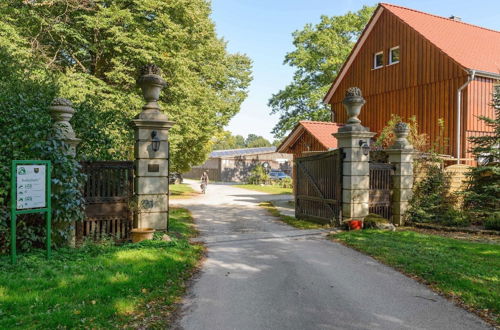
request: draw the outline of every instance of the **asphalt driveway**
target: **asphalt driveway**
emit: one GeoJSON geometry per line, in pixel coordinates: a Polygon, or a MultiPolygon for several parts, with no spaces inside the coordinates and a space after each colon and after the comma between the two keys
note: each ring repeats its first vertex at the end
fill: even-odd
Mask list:
{"type": "Polygon", "coordinates": [[[482,320],[460,308],[413,280],[363,254],[325,239],[320,230],[296,230],[268,215],[266,211],[257,206],[258,202],[278,198],[291,198],[287,196],[272,196],[227,185],[210,185],[207,194],[187,200],[173,200],[172,205],[181,205],[190,209],[201,232],[201,238],[208,247],[208,255],[201,272],[184,299],[181,315],[174,328],[189,329],[423,329],[491,329],[482,320]]]}

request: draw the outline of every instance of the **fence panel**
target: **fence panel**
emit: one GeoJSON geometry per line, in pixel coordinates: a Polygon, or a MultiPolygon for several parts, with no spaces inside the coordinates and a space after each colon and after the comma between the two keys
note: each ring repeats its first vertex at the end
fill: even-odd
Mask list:
{"type": "Polygon", "coordinates": [[[391,189],[392,187],[391,182],[394,171],[393,165],[385,163],[370,163],[369,168],[369,175],[370,173],[369,182],[370,187],[369,200],[369,212],[380,215],[389,220],[392,215],[391,198],[391,189]]]}
{"type": "Polygon", "coordinates": [[[77,224],[76,233],[77,240],[81,240],[84,238],[90,238],[94,240],[98,240],[104,237],[113,237],[118,240],[125,240],[129,238],[131,228],[133,221],[133,213],[129,206],[134,193],[133,180],[133,176],[134,166],[132,161],[96,161],[94,162],[82,162],[82,170],[87,176],[87,180],[84,187],[84,195],[86,206],[86,217],[83,223],[77,224]]]}

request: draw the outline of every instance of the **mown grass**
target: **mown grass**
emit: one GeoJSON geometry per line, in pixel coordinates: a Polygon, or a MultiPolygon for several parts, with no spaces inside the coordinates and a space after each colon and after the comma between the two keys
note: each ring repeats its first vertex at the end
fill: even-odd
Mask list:
{"type": "Polygon", "coordinates": [[[170,184],[169,187],[170,198],[174,199],[178,199],[189,198],[197,194],[197,193],[190,185],[186,184],[170,184]]]}
{"type": "Polygon", "coordinates": [[[188,211],[184,209],[174,209],[170,216],[170,235],[173,239],[169,242],[158,240],[116,246],[110,243],[106,245],[87,244],[78,249],[61,249],[54,251],[52,260],[46,260],[42,251],[36,253],[21,255],[17,265],[11,265],[6,257],[0,257],[0,329],[20,328],[25,329],[41,328],[45,329],[68,328],[107,328],[166,327],[175,303],[184,292],[185,285],[203,254],[203,246],[189,244],[188,238],[196,234],[188,211]]]}
{"type": "Polygon", "coordinates": [[[393,232],[369,230],[338,233],[332,237],[343,242],[349,246],[366,253],[408,274],[415,275],[434,288],[449,296],[457,297],[464,303],[479,314],[488,317],[498,324],[500,313],[500,245],[493,243],[481,243],[422,234],[411,231],[399,231],[393,232]]]}
{"type": "Polygon", "coordinates": [[[256,191],[263,192],[270,194],[292,194],[293,190],[292,188],[283,188],[278,186],[272,185],[266,185],[246,184],[239,184],[233,186],[235,187],[252,190],[256,191]]]}
{"type": "Polygon", "coordinates": [[[282,215],[276,207],[270,202],[262,202],[258,205],[264,208],[272,215],[278,218],[289,225],[299,229],[316,229],[327,228],[330,226],[307,221],[297,219],[294,217],[282,215]]]}

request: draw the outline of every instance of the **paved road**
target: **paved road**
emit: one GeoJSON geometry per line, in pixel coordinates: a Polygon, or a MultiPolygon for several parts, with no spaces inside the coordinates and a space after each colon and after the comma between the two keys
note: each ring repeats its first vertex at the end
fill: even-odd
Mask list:
{"type": "Polygon", "coordinates": [[[262,209],[257,206],[258,201],[270,200],[271,196],[226,185],[210,185],[207,195],[188,200],[174,200],[171,204],[182,204],[191,210],[208,248],[208,257],[199,276],[195,281],[183,303],[181,316],[174,328],[207,330],[244,329],[451,329],[487,329],[491,328],[475,316],[455,306],[418,283],[362,254],[338,244],[325,240],[319,231],[295,230],[271,217],[262,209]]]}

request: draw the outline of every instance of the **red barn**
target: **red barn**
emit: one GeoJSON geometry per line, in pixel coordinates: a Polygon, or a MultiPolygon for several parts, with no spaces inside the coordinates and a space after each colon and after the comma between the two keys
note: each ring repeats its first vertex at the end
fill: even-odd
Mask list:
{"type": "Polygon", "coordinates": [[[332,85],[324,100],[332,106],[332,121],[343,123],[347,120],[342,104],[345,90],[352,86],[360,87],[367,102],[360,116],[363,125],[369,127],[371,131],[380,132],[394,113],[405,119],[415,115],[420,126],[421,132],[427,133],[432,141],[438,136],[439,130],[438,119],[445,119],[445,136],[448,140],[447,153],[459,159],[471,157],[468,137],[486,134],[491,131],[477,116],[495,117],[491,104],[493,89],[500,79],[500,32],[468,24],[455,17],[447,18],[388,4],[379,4],[375,12],[332,85]]]}

